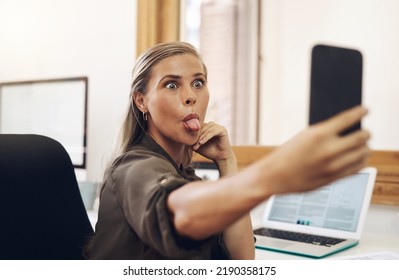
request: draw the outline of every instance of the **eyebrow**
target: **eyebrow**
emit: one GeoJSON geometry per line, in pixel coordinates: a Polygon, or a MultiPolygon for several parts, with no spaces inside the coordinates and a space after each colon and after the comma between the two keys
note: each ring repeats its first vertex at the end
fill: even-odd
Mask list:
{"type": "MultiPolygon", "coordinates": [[[[160,84],[163,80],[167,79],[171,79],[178,80],[182,79],[182,76],[170,74],[168,75],[167,75],[163,77],[159,80],[157,84],[160,84]]],[[[206,77],[204,73],[199,72],[197,73],[196,73],[191,77],[196,78],[197,78],[201,76],[205,78],[206,80],[206,77]]]]}

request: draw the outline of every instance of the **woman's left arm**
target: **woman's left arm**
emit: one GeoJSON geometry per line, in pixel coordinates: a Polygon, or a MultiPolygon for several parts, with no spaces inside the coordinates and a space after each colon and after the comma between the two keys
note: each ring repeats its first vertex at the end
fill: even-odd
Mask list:
{"type": "MultiPolygon", "coordinates": [[[[254,238],[252,230],[252,224],[249,212],[241,218],[232,224],[223,231],[223,238],[226,245],[233,259],[255,259],[255,251],[254,238]]],[[[236,158],[233,152],[233,156],[232,160],[217,163],[219,170],[221,176],[228,176],[237,173],[237,167],[236,158]]]]}
{"type": "MultiPolygon", "coordinates": [[[[237,163],[236,158],[229,141],[226,129],[212,122],[204,124],[198,143],[193,148],[196,152],[215,162],[218,167],[221,177],[233,175],[233,174],[237,173],[237,163]]],[[[249,212],[238,220],[226,228],[223,232],[223,240],[231,255],[232,259],[254,259],[255,255],[255,249],[251,218],[249,212]]]]}

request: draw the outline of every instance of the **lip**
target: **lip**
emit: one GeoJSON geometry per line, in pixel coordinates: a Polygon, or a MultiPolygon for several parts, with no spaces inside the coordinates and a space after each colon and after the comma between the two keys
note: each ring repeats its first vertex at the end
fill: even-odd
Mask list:
{"type": "Polygon", "coordinates": [[[182,121],[185,122],[192,119],[198,119],[199,121],[199,117],[198,115],[194,113],[195,114],[190,114],[186,115],[182,121]]]}

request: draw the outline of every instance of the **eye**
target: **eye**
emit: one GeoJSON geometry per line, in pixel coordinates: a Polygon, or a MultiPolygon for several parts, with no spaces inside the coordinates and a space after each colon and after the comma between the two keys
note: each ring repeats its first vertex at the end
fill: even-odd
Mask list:
{"type": "Polygon", "coordinates": [[[170,89],[177,89],[178,87],[176,83],[174,82],[168,82],[165,84],[165,88],[170,89]]]}
{"type": "Polygon", "coordinates": [[[205,82],[202,80],[195,80],[192,84],[193,87],[195,88],[199,88],[203,87],[205,82]]]}

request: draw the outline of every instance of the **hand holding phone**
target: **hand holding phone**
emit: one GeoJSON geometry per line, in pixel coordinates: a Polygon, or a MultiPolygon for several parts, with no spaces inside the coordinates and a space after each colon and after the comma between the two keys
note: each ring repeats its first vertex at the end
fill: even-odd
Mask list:
{"type": "MultiPolygon", "coordinates": [[[[357,50],[337,47],[324,45],[315,45],[312,50],[311,73],[310,102],[309,124],[313,124],[327,119],[335,115],[340,112],[361,104],[362,98],[362,69],[363,65],[362,58],[362,54],[357,50]]],[[[342,132],[342,136],[361,128],[360,122],[342,132]]]]}

